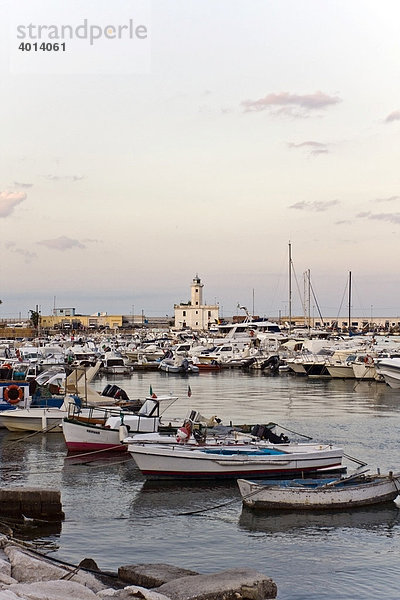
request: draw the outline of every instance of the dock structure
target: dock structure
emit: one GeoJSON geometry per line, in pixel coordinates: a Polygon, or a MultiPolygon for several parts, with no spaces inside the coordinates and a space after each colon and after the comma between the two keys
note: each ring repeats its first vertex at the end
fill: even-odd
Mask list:
{"type": "Polygon", "coordinates": [[[50,520],[63,520],[65,516],[62,507],[60,490],[19,487],[9,487],[0,489],[0,516],[36,518],[50,520]]]}

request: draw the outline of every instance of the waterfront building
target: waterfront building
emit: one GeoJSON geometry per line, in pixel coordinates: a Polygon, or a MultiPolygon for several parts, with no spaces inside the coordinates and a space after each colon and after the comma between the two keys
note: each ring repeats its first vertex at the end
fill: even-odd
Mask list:
{"type": "Polygon", "coordinates": [[[205,330],[209,329],[210,325],[217,323],[219,319],[219,304],[211,305],[203,304],[203,291],[204,285],[198,275],[196,274],[191,283],[191,298],[189,302],[185,303],[175,304],[174,306],[175,328],[181,329],[188,328],[195,330],[205,330]]]}

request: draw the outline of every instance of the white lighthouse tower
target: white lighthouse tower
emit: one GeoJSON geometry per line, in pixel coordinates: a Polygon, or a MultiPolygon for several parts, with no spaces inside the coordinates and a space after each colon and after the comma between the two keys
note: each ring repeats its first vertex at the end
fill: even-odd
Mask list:
{"type": "Polygon", "coordinates": [[[203,289],[204,285],[197,273],[191,284],[191,292],[190,301],[186,303],[174,304],[175,323],[175,327],[181,329],[189,328],[195,330],[208,330],[210,326],[217,322],[219,318],[219,308],[218,304],[210,305],[203,304],[203,289]]]}
{"type": "Polygon", "coordinates": [[[199,306],[203,305],[203,291],[204,283],[203,285],[197,273],[196,275],[193,279],[191,286],[191,305],[194,306],[199,306]]]}

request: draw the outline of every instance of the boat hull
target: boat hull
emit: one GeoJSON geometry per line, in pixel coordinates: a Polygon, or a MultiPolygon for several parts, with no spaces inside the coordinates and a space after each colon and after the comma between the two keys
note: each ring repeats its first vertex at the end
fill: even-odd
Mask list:
{"type": "Polygon", "coordinates": [[[328,366],[327,369],[330,376],[330,377],[334,378],[347,379],[354,379],[355,377],[353,369],[351,365],[345,366],[337,365],[333,365],[335,366],[328,366]]]}
{"type": "Polygon", "coordinates": [[[107,429],[103,427],[88,426],[65,419],[62,424],[63,433],[66,445],[69,452],[81,452],[103,450],[107,450],[119,452],[126,452],[127,446],[121,443],[119,437],[119,430],[107,429]]]}
{"type": "Polygon", "coordinates": [[[193,447],[189,448],[178,444],[166,446],[155,446],[135,444],[129,444],[128,449],[144,476],[151,478],[164,479],[168,478],[185,479],[236,478],[245,476],[258,477],[265,477],[277,474],[288,474],[293,475],[341,465],[343,452],[341,448],[334,448],[322,445],[319,450],[299,452],[284,452],[278,451],[272,454],[259,454],[255,451],[249,454],[246,448],[241,451],[236,447],[231,455],[232,449],[226,447],[217,449],[193,447]]]}
{"type": "Polygon", "coordinates": [[[67,413],[57,409],[14,409],[16,410],[4,411],[0,414],[0,421],[1,425],[11,431],[20,431],[39,432],[43,431],[50,432],[61,432],[61,428],[58,427],[67,413]]]}
{"type": "Polygon", "coordinates": [[[383,377],[384,380],[391,388],[398,389],[400,388],[400,358],[394,358],[392,359],[384,359],[376,361],[376,371],[379,376],[383,377]]]}
{"type": "Polygon", "coordinates": [[[314,488],[288,486],[267,484],[240,479],[238,485],[245,506],[256,509],[301,510],[325,510],[352,508],[393,501],[399,495],[400,487],[399,477],[377,477],[372,480],[362,483],[354,482],[350,485],[338,484],[340,485],[330,484],[314,488]]]}

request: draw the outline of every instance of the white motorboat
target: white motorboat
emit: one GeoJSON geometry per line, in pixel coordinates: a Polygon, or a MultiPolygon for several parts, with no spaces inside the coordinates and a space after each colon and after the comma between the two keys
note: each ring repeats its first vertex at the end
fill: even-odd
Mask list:
{"type": "Polygon", "coordinates": [[[396,389],[400,388],[400,357],[395,357],[393,358],[384,358],[375,360],[375,366],[376,372],[378,376],[382,376],[385,382],[392,388],[396,389]]]}
{"type": "Polygon", "coordinates": [[[68,451],[78,452],[102,450],[127,451],[127,445],[121,443],[123,439],[136,433],[149,433],[158,432],[161,426],[161,415],[176,401],[177,397],[166,395],[157,397],[147,397],[139,411],[133,412],[116,406],[102,407],[98,406],[82,410],[75,405],[71,405],[68,414],[63,420],[62,429],[68,451]]]}
{"type": "Polygon", "coordinates": [[[180,357],[176,357],[173,359],[165,359],[161,361],[159,365],[159,369],[163,371],[168,373],[189,374],[199,374],[199,368],[195,365],[187,360],[186,358],[182,359],[180,357]]]}
{"type": "Polygon", "coordinates": [[[102,360],[101,372],[106,374],[121,375],[128,375],[132,373],[132,368],[126,364],[125,359],[118,353],[110,352],[106,352],[102,360]]]}
{"type": "Polygon", "coordinates": [[[237,481],[244,505],[257,509],[319,510],[346,509],[351,509],[356,507],[393,501],[400,494],[400,474],[389,473],[388,475],[369,475],[361,474],[341,479],[328,479],[274,480],[254,481],[243,479],[237,481]]]}
{"type": "Polygon", "coordinates": [[[143,474],[148,477],[159,478],[236,478],[248,475],[252,477],[264,477],[275,473],[282,474],[293,474],[312,471],[325,468],[340,466],[342,462],[343,452],[342,448],[326,444],[279,444],[275,445],[268,442],[251,442],[247,444],[241,444],[232,439],[231,443],[223,442],[213,445],[160,444],[134,443],[128,445],[128,449],[143,474]]]}
{"type": "Polygon", "coordinates": [[[4,427],[11,431],[26,431],[39,432],[62,431],[58,427],[61,423],[63,419],[68,413],[68,403],[75,401],[73,396],[67,396],[60,408],[54,407],[43,407],[17,408],[9,410],[0,411],[0,427],[4,427]]]}

